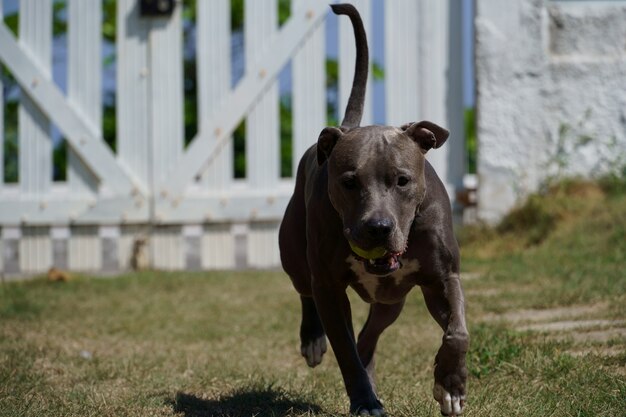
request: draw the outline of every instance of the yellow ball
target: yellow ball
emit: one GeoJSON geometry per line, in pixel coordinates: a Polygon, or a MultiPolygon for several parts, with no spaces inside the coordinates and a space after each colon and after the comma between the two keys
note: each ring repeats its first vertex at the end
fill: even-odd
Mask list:
{"type": "Polygon", "coordinates": [[[357,246],[357,245],[350,241],[349,243],[352,250],[359,256],[366,259],[373,259],[380,258],[387,254],[387,250],[383,247],[377,247],[372,249],[368,251],[361,248],[357,246]]]}

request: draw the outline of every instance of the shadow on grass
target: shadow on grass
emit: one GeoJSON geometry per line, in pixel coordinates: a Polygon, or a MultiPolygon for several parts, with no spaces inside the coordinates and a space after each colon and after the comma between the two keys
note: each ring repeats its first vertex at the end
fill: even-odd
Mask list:
{"type": "Polygon", "coordinates": [[[270,388],[261,389],[244,389],[236,391],[226,396],[216,399],[203,399],[193,395],[179,392],[171,403],[175,413],[181,413],[185,417],[228,417],[273,416],[277,417],[310,412],[315,413],[322,412],[319,406],[293,396],[281,390],[270,388]]]}

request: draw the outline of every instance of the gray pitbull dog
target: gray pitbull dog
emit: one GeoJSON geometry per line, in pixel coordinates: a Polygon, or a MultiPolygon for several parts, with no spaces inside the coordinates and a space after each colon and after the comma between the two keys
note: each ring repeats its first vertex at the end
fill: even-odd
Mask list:
{"type": "Polygon", "coordinates": [[[442,146],[449,134],[447,130],[427,121],[406,124],[400,127],[380,126],[358,127],[362,114],[368,68],[367,41],[360,16],[353,6],[344,4],[331,6],[335,14],[350,16],[354,29],[357,52],[354,80],[342,127],[327,127],[322,130],[317,143],[307,150],[298,167],[295,190],[289,203],[280,229],[279,240],[282,264],[300,295],[302,307],[302,318],[300,330],[301,352],[309,366],[314,367],[320,363],[325,352],[327,336],[335,353],[350,401],[350,412],[362,415],[384,415],[384,409],[376,393],[374,363],[374,352],[381,333],[398,318],[408,293],[415,285],[420,287],[429,311],[444,331],[441,346],[435,358],[433,394],[445,416],[462,414],[465,400],[467,372],[465,362],[469,341],[464,315],[464,299],[459,276],[459,249],[453,233],[450,203],[445,188],[424,155],[428,150],[442,146]],[[348,286],[352,287],[364,301],[370,304],[369,316],[359,336],[355,339],[349,302],[346,292],[348,286]]]}

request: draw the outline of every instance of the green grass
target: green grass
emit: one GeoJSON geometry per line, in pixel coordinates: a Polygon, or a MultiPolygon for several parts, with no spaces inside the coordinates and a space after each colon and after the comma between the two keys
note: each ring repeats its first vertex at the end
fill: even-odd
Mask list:
{"type": "MultiPolygon", "coordinates": [[[[80,277],[67,283],[49,283],[42,279],[0,285],[0,416],[286,416],[347,414],[348,402],[334,357],[330,352],[319,367],[311,371],[298,353],[299,299],[283,272],[241,272],[181,273],[150,272],[107,278],[80,277]]],[[[470,378],[467,416],[623,416],[626,394],[626,353],[608,356],[591,352],[579,357],[571,353],[575,343],[540,334],[515,331],[510,325],[485,321],[485,315],[519,309],[595,303],[606,303],[608,317],[623,318],[625,312],[626,197],[622,194],[607,194],[595,188],[580,198],[572,190],[542,195],[532,209],[554,219],[548,231],[534,234],[533,226],[511,217],[508,227],[466,229],[460,236],[463,243],[464,270],[481,273],[482,278],[465,282],[472,343],[468,358],[470,378]]],[[[401,317],[381,338],[376,359],[380,394],[391,416],[438,416],[440,411],[431,394],[433,360],[442,335],[425,308],[418,290],[412,293],[401,317]]],[[[357,329],[363,323],[368,308],[351,293],[357,329]]],[[[623,339],[605,343],[625,352],[623,339]]]]}

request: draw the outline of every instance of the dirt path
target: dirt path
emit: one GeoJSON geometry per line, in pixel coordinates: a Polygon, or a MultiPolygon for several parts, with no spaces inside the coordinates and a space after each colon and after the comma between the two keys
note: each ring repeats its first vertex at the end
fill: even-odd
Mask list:
{"type": "MultiPolygon", "coordinates": [[[[598,303],[589,305],[579,305],[546,309],[538,309],[514,310],[501,314],[488,314],[482,317],[484,321],[505,323],[516,330],[536,332],[544,334],[550,339],[572,342],[572,347],[566,351],[574,356],[594,355],[612,357],[622,355],[626,350],[626,320],[617,320],[609,318],[608,303],[598,303]]],[[[617,372],[624,373],[626,367],[622,366],[617,372]]]]}

